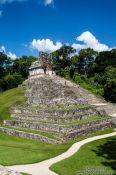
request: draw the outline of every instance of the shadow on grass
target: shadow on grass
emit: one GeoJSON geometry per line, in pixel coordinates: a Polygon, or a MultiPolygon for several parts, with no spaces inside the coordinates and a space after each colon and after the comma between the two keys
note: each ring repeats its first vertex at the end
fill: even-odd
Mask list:
{"type": "Polygon", "coordinates": [[[108,139],[108,141],[102,145],[98,146],[96,150],[91,150],[93,151],[98,155],[96,156],[100,156],[104,158],[106,160],[102,162],[103,165],[109,167],[113,170],[115,171],[115,174],[113,175],[116,175],[116,143],[116,139],[112,138],[110,139],[108,139]]]}

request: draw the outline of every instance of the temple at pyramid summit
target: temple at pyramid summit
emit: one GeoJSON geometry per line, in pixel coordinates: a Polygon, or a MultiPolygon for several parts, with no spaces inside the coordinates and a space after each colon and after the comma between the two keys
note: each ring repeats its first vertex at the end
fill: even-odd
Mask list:
{"type": "Polygon", "coordinates": [[[40,76],[45,74],[47,75],[51,75],[49,76],[55,75],[55,73],[52,69],[52,59],[49,57],[51,56],[46,53],[44,53],[40,52],[39,57],[39,59],[33,63],[29,69],[29,76],[33,78],[34,77],[40,76]]]}
{"type": "Polygon", "coordinates": [[[60,77],[56,75],[55,70],[53,67],[51,56],[47,54],[41,53],[39,59],[30,66],[29,71],[29,76],[27,80],[23,84],[26,98],[26,102],[20,105],[11,108],[11,120],[4,120],[4,126],[0,127],[0,131],[4,133],[15,135],[29,139],[38,140],[51,143],[58,144],[83,136],[111,127],[112,127],[112,118],[108,116],[106,112],[102,107],[93,105],[95,100],[95,96],[91,94],[86,90],[82,88],[78,85],[70,81],[60,77]]]}
{"type": "Polygon", "coordinates": [[[41,54],[39,59],[37,61],[33,63],[29,69],[29,76],[28,80],[25,81],[26,85],[26,95],[28,98],[28,105],[37,106],[49,106],[54,107],[52,106],[59,107],[63,107],[75,105],[87,104],[87,102],[80,93],[75,93],[73,92],[71,87],[67,86],[66,81],[66,80],[56,76],[55,72],[52,67],[52,62],[50,58],[46,55],[41,54]]]}

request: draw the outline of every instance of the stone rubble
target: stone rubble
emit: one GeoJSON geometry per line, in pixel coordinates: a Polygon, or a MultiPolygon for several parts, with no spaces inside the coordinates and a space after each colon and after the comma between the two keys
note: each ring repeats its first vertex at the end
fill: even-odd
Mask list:
{"type": "Polygon", "coordinates": [[[0,175],[20,175],[22,174],[8,169],[2,166],[0,166],[0,175]]]}

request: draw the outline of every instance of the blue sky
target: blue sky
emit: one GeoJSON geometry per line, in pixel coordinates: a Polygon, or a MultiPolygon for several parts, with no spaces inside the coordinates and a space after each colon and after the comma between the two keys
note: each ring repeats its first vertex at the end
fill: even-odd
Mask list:
{"type": "Polygon", "coordinates": [[[11,55],[14,53],[19,57],[23,55],[37,55],[39,50],[48,51],[53,51],[59,48],[62,44],[67,43],[73,46],[78,50],[82,48],[91,47],[99,51],[106,50],[116,46],[116,0],[0,0],[0,48],[5,49],[7,53],[11,55]]]}

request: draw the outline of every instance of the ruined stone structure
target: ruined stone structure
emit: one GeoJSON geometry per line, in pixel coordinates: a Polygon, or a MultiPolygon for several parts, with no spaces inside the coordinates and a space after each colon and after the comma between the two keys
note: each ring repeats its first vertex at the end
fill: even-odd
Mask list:
{"type": "Polygon", "coordinates": [[[12,107],[11,114],[12,120],[4,120],[4,126],[0,128],[0,132],[18,136],[35,140],[40,140],[45,142],[54,143],[61,143],[66,141],[72,139],[102,130],[108,127],[112,127],[112,118],[107,116],[106,112],[100,107],[97,107],[89,104],[88,101],[81,90],[81,87],[55,75],[50,66],[42,65],[41,59],[35,62],[34,62],[30,68],[30,73],[29,78],[22,84],[25,86],[27,99],[26,103],[16,107],[12,107]]]}
{"type": "Polygon", "coordinates": [[[41,52],[39,56],[39,59],[37,61],[33,63],[29,69],[29,72],[30,78],[37,77],[38,77],[44,74],[52,76],[56,74],[55,73],[52,69],[52,64],[51,59],[49,55],[41,52]]]}

